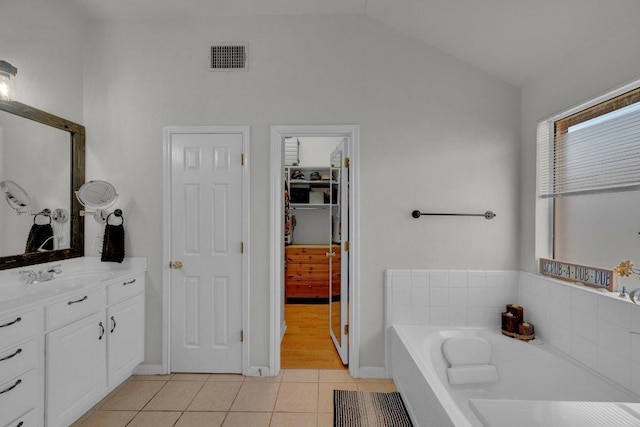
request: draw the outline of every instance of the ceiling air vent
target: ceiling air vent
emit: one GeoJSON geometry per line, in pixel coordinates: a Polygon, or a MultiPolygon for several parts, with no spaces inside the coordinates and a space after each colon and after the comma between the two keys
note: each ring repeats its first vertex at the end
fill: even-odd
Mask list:
{"type": "Polygon", "coordinates": [[[213,71],[239,71],[247,69],[247,44],[237,43],[224,44],[214,45],[210,47],[210,61],[209,68],[213,71]]]}

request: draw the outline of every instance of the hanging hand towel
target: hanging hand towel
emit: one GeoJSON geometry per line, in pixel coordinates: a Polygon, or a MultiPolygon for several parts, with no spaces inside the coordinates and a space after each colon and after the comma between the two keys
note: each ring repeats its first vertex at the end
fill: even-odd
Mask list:
{"type": "Polygon", "coordinates": [[[37,252],[38,249],[45,250],[53,250],[54,248],[53,229],[51,225],[51,218],[48,216],[49,222],[48,224],[37,224],[35,219],[39,216],[37,214],[34,218],[34,223],[30,230],[25,249],[25,253],[37,252]]]}
{"type": "Polygon", "coordinates": [[[109,223],[110,218],[115,214],[111,213],[107,218],[103,241],[103,246],[101,258],[101,261],[106,262],[116,262],[121,263],[125,257],[124,238],[125,234],[123,225],[124,219],[121,214],[115,216],[121,216],[122,222],[118,225],[113,225],[109,223]]]}

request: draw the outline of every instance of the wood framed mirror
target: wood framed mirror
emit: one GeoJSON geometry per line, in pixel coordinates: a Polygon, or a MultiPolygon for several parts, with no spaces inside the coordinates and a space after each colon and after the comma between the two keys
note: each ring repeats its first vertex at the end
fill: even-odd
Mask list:
{"type": "Polygon", "coordinates": [[[78,124],[16,101],[0,100],[0,181],[12,181],[19,184],[30,197],[30,205],[20,211],[15,209],[15,203],[8,203],[10,197],[3,193],[0,202],[0,270],[84,256],[84,219],[80,214],[82,208],[75,195],[85,180],[85,127],[78,124]],[[42,249],[30,252],[25,244],[31,237],[34,225],[38,223],[38,218],[47,209],[51,212],[69,212],[68,218],[57,221],[54,230],[55,245],[52,250],[42,249]]]}

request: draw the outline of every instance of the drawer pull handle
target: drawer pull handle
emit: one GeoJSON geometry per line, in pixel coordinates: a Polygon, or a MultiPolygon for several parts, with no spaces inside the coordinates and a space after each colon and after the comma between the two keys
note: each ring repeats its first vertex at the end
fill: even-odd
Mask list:
{"type": "Polygon", "coordinates": [[[0,391],[0,395],[1,394],[8,392],[12,390],[20,384],[21,384],[22,380],[20,379],[18,379],[15,383],[15,384],[11,386],[4,390],[0,391]]]}
{"type": "Polygon", "coordinates": [[[124,286],[135,283],[136,281],[136,279],[134,279],[128,282],[123,282],[123,286],[124,286]]]}
{"type": "Polygon", "coordinates": [[[0,362],[10,359],[14,357],[22,352],[22,350],[23,349],[19,348],[12,354],[8,356],[6,356],[0,359],[0,362]]]}
{"type": "Polygon", "coordinates": [[[78,300],[72,301],[68,301],[68,305],[72,305],[73,304],[82,302],[88,299],[88,296],[85,295],[84,297],[78,300]]]}
{"type": "Polygon", "coordinates": [[[14,320],[14,321],[1,325],[0,324],[0,328],[7,327],[19,322],[22,320],[21,317],[19,317],[14,320]]]}
{"type": "Polygon", "coordinates": [[[105,330],[104,326],[102,322],[99,322],[99,327],[100,325],[101,330],[99,338],[100,341],[103,337],[105,332],[105,330]]]}
{"type": "Polygon", "coordinates": [[[116,327],[116,321],[114,317],[115,316],[111,316],[111,318],[110,318],[113,323],[112,330],[111,328],[110,333],[113,333],[116,327]]]}

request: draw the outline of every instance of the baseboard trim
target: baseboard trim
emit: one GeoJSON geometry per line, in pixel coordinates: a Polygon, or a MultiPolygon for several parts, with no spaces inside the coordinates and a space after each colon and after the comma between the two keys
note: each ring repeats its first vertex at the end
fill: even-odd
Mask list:
{"type": "Polygon", "coordinates": [[[270,368],[266,366],[259,366],[255,367],[250,367],[248,372],[247,372],[246,376],[265,377],[274,376],[271,372],[270,368]]]}
{"type": "Polygon", "coordinates": [[[133,375],[156,375],[167,374],[163,370],[163,364],[139,364],[133,371],[133,375]]]}
{"type": "Polygon", "coordinates": [[[358,377],[361,378],[382,378],[380,379],[386,378],[385,367],[359,367],[358,372],[358,377]]]}

